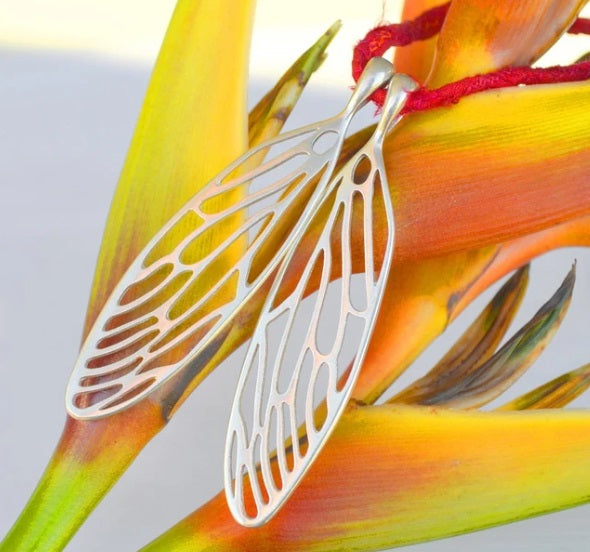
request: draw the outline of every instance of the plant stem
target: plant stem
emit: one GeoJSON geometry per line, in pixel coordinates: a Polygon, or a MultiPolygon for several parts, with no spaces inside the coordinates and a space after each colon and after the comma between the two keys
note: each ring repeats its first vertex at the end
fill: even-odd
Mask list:
{"type": "Polygon", "coordinates": [[[116,482],[144,446],[164,425],[159,408],[145,400],[143,403],[121,414],[121,423],[113,424],[105,420],[88,422],[68,418],[60,441],[44,473],[28,503],[10,531],[0,545],[0,552],[52,552],[62,550],[97,504],[116,482]]]}

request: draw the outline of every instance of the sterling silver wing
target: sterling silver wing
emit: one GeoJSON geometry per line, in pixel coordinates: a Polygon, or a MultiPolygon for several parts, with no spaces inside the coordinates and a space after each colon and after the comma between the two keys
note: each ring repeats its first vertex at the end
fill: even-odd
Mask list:
{"type": "Polygon", "coordinates": [[[252,149],[229,166],[190,200],[148,244],[128,269],[97,318],[82,347],[66,391],[66,406],[70,415],[82,419],[95,419],[116,413],[139,401],[189,364],[203,362],[211,354],[209,350],[231,325],[234,315],[265,285],[313,215],[323,198],[351,120],[373,92],[391,79],[393,68],[386,60],[376,59],[367,68],[344,111],[335,117],[279,136],[252,149]],[[253,158],[270,150],[269,159],[253,170],[245,169],[253,158]]]}
{"type": "Polygon", "coordinates": [[[387,132],[398,120],[408,92],[416,86],[406,75],[395,75],[390,83],[388,96],[375,132],[366,145],[333,176],[310,224],[297,229],[297,238],[282,261],[266,300],[246,356],[231,412],[226,443],[224,478],[229,507],[237,521],[246,526],[260,526],[273,516],[293,491],[321,449],[346,405],[364,358],[385,288],[394,248],[394,214],[383,164],[382,143],[387,132]],[[362,250],[352,251],[352,243],[363,243],[362,250]],[[377,222],[387,227],[376,228],[377,222]]]}

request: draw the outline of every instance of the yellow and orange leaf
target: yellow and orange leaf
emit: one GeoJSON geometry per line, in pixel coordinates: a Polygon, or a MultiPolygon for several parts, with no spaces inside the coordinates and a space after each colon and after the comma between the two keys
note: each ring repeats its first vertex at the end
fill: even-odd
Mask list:
{"type": "Polygon", "coordinates": [[[590,363],[570,372],[561,375],[547,383],[507,403],[497,410],[517,410],[538,409],[561,408],[567,405],[587,390],[590,385],[590,363]]]}
{"type": "Polygon", "coordinates": [[[246,92],[249,46],[254,10],[254,0],[236,3],[205,1],[179,1],[173,16],[151,78],[137,125],[111,206],[97,263],[86,320],[86,334],[114,287],[130,264],[148,242],[183,204],[216,174],[247,148],[246,115],[246,92]]]}
{"type": "Polygon", "coordinates": [[[435,56],[435,63],[427,80],[430,87],[437,87],[470,75],[489,72],[508,65],[529,65],[542,55],[574,21],[578,13],[586,3],[586,0],[525,0],[517,2],[510,0],[503,0],[492,2],[485,0],[453,0],[437,42],[435,56]]]}
{"type": "Polygon", "coordinates": [[[566,277],[563,283],[555,293],[524,326],[487,360],[475,360],[474,364],[464,363],[443,366],[444,371],[438,366],[417,381],[389,402],[401,402],[459,409],[467,409],[480,407],[490,402],[510,387],[532,364],[546,347],[559,327],[569,307],[575,278],[575,266],[566,277]]]}
{"type": "Polygon", "coordinates": [[[449,385],[450,381],[457,381],[468,377],[476,367],[484,363],[493,355],[518,311],[528,285],[529,275],[529,269],[528,265],[515,273],[494,296],[486,307],[458,340],[431,370],[423,377],[417,380],[390,399],[388,402],[398,402],[406,404],[426,404],[423,399],[439,393],[449,385]]]}
{"type": "MultiPolygon", "coordinates": [[[[397,71],[408,74],[421,83],[425,82],[431,69],[438,35],[427,40],[417,41],[402,48],[397,48],[394,57],[394,64],[397,71]]],[[[406,21],[414,19],[430,9],[447,4],[449,0],[406,0],[404,4],[401,16],[401,21],[406,21]]]]}
{"type": "Polygon", "coordinates": [[[590,450],[590,415],[584,412],[566,411],[536,411],[489,413],[457,411],[436,408],[383,405],[349,409],[310,471],[284,508],[268,524],[256,529],[242,527],[233,520],[221,493],[145,548],[143,552],[181,552],[254,550],[264,552],[375,550],[458,534],[586,502],[590,493],[590,472],[587,467],[590,450]]]}

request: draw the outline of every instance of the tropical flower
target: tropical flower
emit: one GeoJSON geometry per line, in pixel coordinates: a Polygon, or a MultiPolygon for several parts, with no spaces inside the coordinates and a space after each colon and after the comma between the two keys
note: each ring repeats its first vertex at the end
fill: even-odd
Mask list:
{"type": "MultiPolygon", "coordinates": [[[[282,511],[262,529],[245,529],[234,522],[220,494],[153,543],[146,550],[371,550],[459,533],[581,503],[589,496],[590,473],[587,469],[589,416],[586,412],[556,411],[588,386],[586,366],[491,412],[474,410],[499,395],[530,365],[551,337],[569,304],[574,272],[531,321],[498,349],[526,286],[527,269],[516,272],[471,328],[430,373],[383,405],[375,403],[427,345],[486,287],[544,251],[568,245],[589,245],[590,215],[589,83],[585,82],[509,88],[474,94],[453,106],[409,115],[386,143],[385,160],[396,211],[396,250],[388,288],[354,397],[324,451],[282,511]]],[[[251,114],[248,137],[245,131],[246,65],[253,1],[187,0],[178,4],[158,60],[107,223],[86,318],[86,333],[128,264],[175,211],[209,179],[250,145],[276,133],[311,72],[316,68],[335,29],[331,29],[295,66],[251,114]]],[[[151,438],[162,429],[190,392],[229,354],[251,334],[254,322],[244,313],[245,324],[235,326],[209,360],[192,378],[175,378],[139,404],[110,418],[89,422],[68,418],[62,437],[39,486],[0,550],[59,550],[151,438]]],[[[453,0],[439,36],[397,51],[396,66],[432,88],[475,74],[534,62],[572,24],[585,1],[512,1],[453,0]]],[[[412,18],[441,1],[408,1],[403,17],[412,18]]],[[[366,134],[362,132],[347,142],[343,157],[356,150],[366,134]]]]}

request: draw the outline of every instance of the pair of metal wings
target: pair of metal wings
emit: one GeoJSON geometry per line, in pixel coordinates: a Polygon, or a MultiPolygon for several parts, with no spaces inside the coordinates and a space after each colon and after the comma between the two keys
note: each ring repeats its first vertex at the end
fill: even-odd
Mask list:
{"type": "Polygon", "coordinates": [[[398,119],[408,92],[416,86],[408,76],[395,74],[391,63],[379,58],[370,61],[344,111],[336,117],[279,136],[250,150],[221,173],[189,201],[150,242],[126,272],[103,309],[83,345],[66,392],[67,412],[79,419],[95,419],[108,416],[133,405],[191,364],[205,362],[234,324],[256,324],[237,387],[228,428],[224,471],[227,500],[236,521],[252,527],[266,522],[288,498],[321,449],[346,404],[364,357],[384,290],[394,248],[394,218],[381,152],[383,138],[398,119]],[[375,90],[389,83],[388,96],[374,134],[349,161],[337,170],[337,160],[351,120],[375,90]],[[244,170],[252,158],[270,149],[269,160],[251,170],[244,170]],[[387,228],[375,229],[376,220],[386,221],[387,228]]]}

